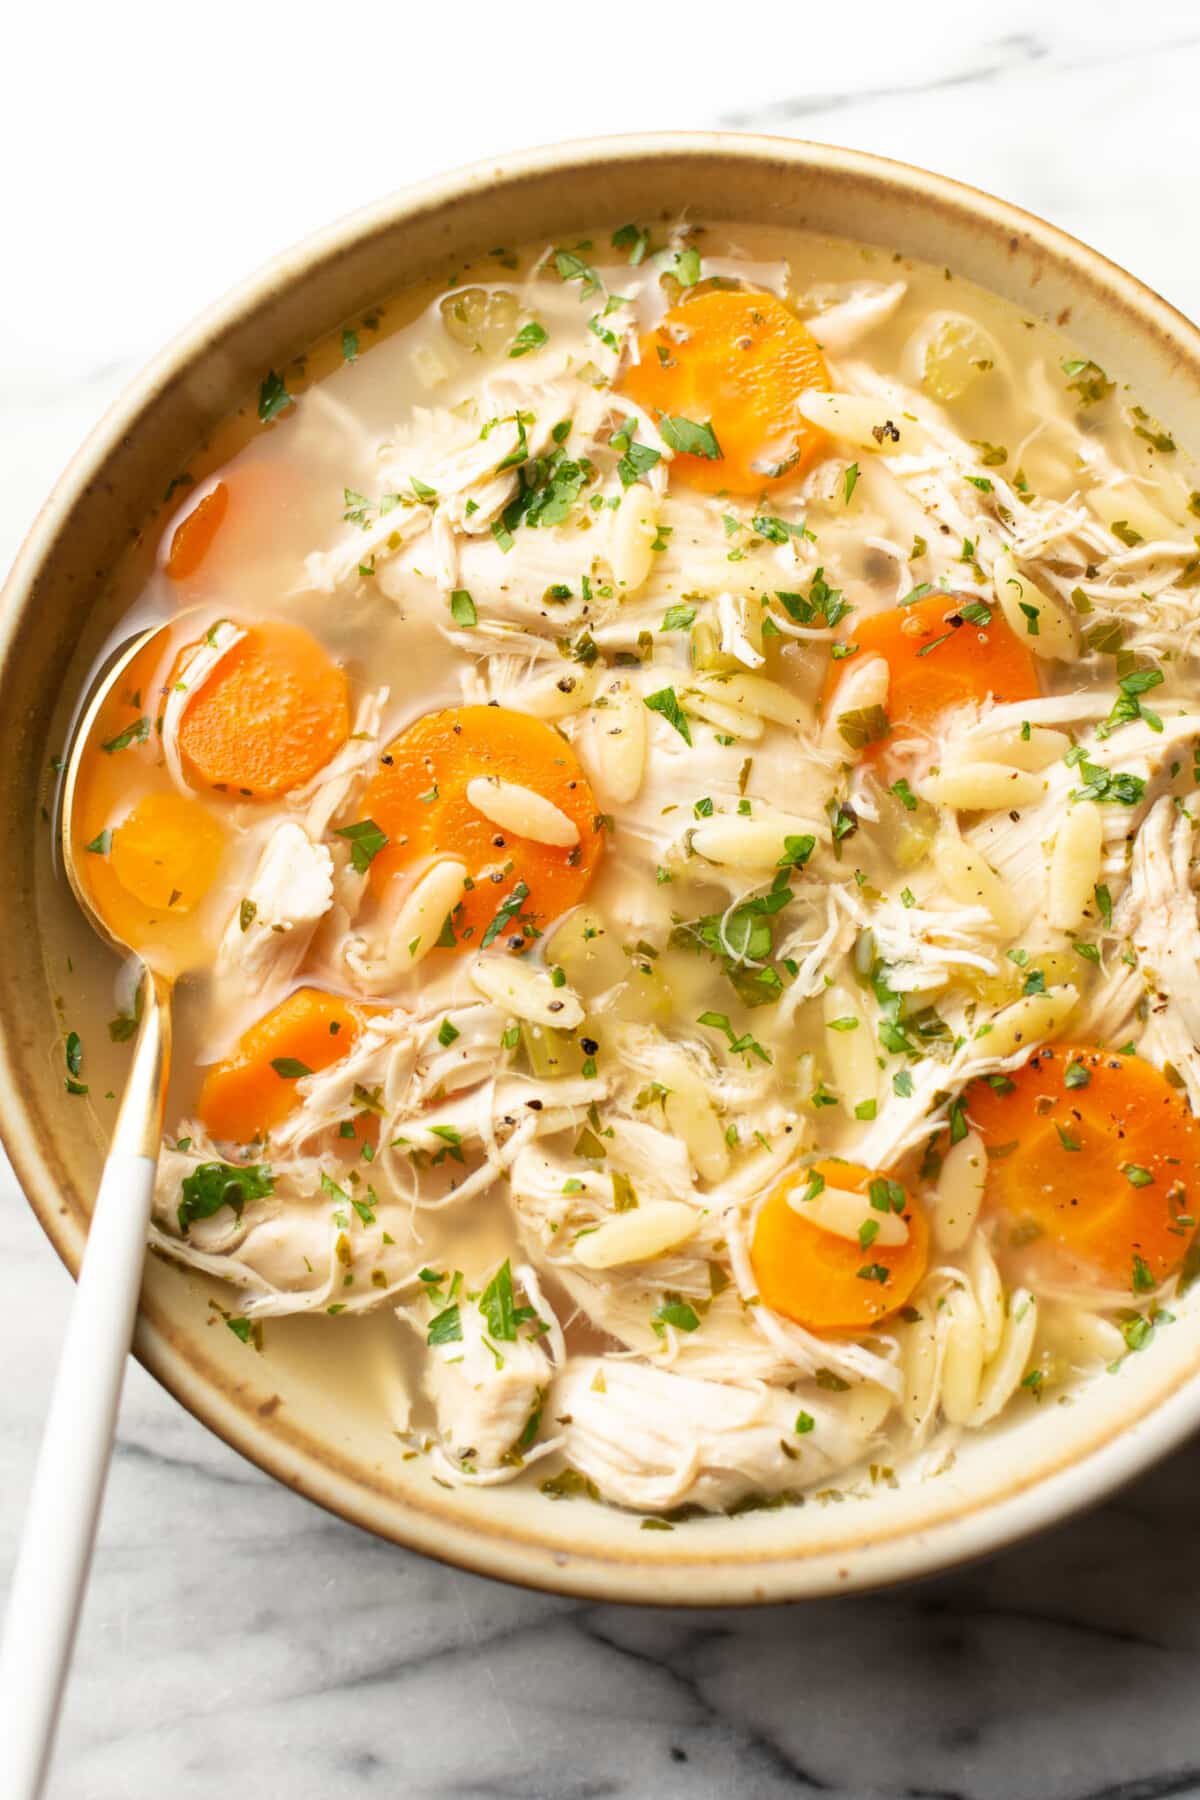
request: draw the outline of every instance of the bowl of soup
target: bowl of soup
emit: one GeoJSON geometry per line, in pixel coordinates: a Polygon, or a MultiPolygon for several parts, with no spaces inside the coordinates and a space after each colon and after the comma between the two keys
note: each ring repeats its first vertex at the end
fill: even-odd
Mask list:
{"type": "Polygon", "coordinates": [[[284,1482],[381,1535],[487,1573],[576,1594],[707,1604],[801,1597],[908,1578],[992,1549],[1099,1496],[1191,1431],[1200,1410],[1200,1155],[1195,856],[1200,718],[1196,331],[1134,280],[1044,223],[937,176],[824,146],[718,135],[574,144],[455,174],[359,214],[271,265],[168,348],[78,455],[38,520],[8,584],[0,678],[10,731],[0,801],[21,857],[4,889],[3,1050],[0,1121],[31,1204],[72,1269],[137,1017],[135,966],[118,967],[73,910],[49,832],[62,747],[95,668],[152,625],[99,719],[78,783],[76,860],[113,932],[179,975],[178,1027],[136,1352],[195,1415],[284,1482]]]}

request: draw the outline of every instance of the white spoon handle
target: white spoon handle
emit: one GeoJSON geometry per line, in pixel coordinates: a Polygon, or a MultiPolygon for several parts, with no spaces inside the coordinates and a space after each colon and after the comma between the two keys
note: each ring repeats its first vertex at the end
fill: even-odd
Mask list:
{"type": "Polygon", "coordinates": [[[0,1669],[0,1792],[8,1800],[34,1800],[42,1788],[89,1567],[139,1293],[156,1163],[151,1158],[114,1151],[106,1161],[48,1413],[9,1602],[0,1669]]]}
{"type": "Polygon", "coordinates": [[[147,972],[142,982],[142,1019],[92,1218],[51,1399],[11,1591],[0,1660],[0,1795],[5,1800],[37,1800],[46,1778],[62,1694],[87,1579],[141,1283],[170,1055],[170,982],[147,972]]]}

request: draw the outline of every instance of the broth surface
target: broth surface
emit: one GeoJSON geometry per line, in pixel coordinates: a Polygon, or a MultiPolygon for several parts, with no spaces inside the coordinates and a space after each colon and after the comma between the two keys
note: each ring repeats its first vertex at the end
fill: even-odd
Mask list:
{"type": "MultiPolygon", "coordinates": [[[[116,572],[129,630],[162,623],[101,721],[81,791],[79,857],[113,926],[184,974],[153,1244],[218,1281],[230,1328],[268,1355],[275,1332],[306,1332],[336,1378],[378,1382],[381,1434],[399,1430],[449,1482],[529,1480],[655,1514],[746,1506],[858,1480],[866,1466],[916,1480],[944,1465],[958,1434],[1069,1393],[1151,1347],[1193,1276],[1200,1074],[1193,828],[1200,719],[1193,652],[1198,499],[1182,449],[1126,388],[1052,328],[951,275],[876,249],[764,228],[615,225],[560,245],[500,250],[365,315],[263,385],[176,484],[149,558],[116,572]]],[[[66,1038],[68,1102],[106,1105],[135,1025],[135,1000],[56,895],[46,954],[66,1038]]]]}

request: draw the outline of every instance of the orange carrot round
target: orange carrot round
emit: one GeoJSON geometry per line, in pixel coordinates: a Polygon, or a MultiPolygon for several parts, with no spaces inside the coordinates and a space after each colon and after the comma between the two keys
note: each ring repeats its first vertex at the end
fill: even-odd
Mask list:
{"type": "Polygon", "coordinates": [[[1200,1209],[1200,1127],[1180,1095],[1157,1069],[1140,1057],[1056,1043],[1037,1050],[1018,1071],[974,1082],[967,1093],[967,1114],[989,1152],[985,1202],[1008,1219],[1018,1242],[1047,1242],[1082,1271],[1138,1293],[1160,1284],[1180,1263],[1200,1209]]]}
{"type": "Polygon", "coordinates": [[[188,775],[197,784],[223,789],[236,797],[270,801],[304,783],[328,762],[349,736],[347,675],[308,632],[295,624],[273,620],[251,626],[194,694],[183,713],[179,729],[179,745],[188,775]]]}
{"type": "Polygon", "coordinates": [[[641,339],[639,362],[625,372],[620,389],[661,420],[682,419],[696,426],[710,425],[719,455],[677,454],[671,474],[704,491],[754,495],[795,479],[811,465],[828,440],[797,414],[797,400],[806,389],[829,389],[829,380],[818,345],[791,309],[771,294],[713,290],[684,301],[668,311],[656,329],[641,339]]]}
{"type": "Polygon", "coordinates": [[[959,609],[972,603],[964,597],[938,592],[916,602],[850,621],[851,654],[830,662],[823,701],[826,716],[836,712],[838,691],[847,674],[864,658],[874,654],[885,658],[889,669],[888,719],[892,730],[886,743],[931,731],[948,707],[992,699],[998,703],[1035,698],[1040,693],[1035,660],[994,606],[986,608],[987,623],[980,622],[980,615],[964,617],[959,609]]]}
{"type": "Polygon", "coordinates": [[[201,803],[176,793],[160,791],[145,794],[113,830],[109,858],[111,870],[126,892],[149,908],[188,912],[205,896],[214,878],[224,847],[225,833],[201,803]]]}
{"type": "Polygon", "coordinates": [[[519,948],[582,899],[602,854],[602,834],[593,793],[568,742],[550,725],[529,715],[487,706],[467,706],[424,715],[389,746],[362,800],[363,811],[389,839],[370,864],[371,887],[379,894],[393,878],[435,856],[462,858],[472,883],[451,921],[459,948],[479,948],[491,931],[496,948],[519,948]],[[475,777],[493,777],[528,788],[552,802],[578,828],[579,842],[571,847],[551,846],[497,827],[468,801],[466,789],[475,777]]]}
{"type": "Polygon", "coordinates": [[[756,1223],[751,1254],[759,1296],[768,1307],[814,1333],[838,1333],[868,1330],[907,1302],[926,1272],[929,1230],[923,1210],[907,1196],[903,1214],[909,1234],[905,1244],[887,1247],[874,1243],[866,1247],[825,1230],[798,1215],[787,1199],[790,1192],[818,1175],[830,1186],[868,1195],[872,1183],[889,1178],[857,1164],[829,1160],[788,1174],[761,1207],[756,1223]]]}
{"type": "Polygon", "coordinates": [[[215,1139],[245,1144],[265,1136],[300,1104],[295,1084],[307,1074],[326,1068],[348,1053],[361,1032],[361,1013],[336,995],[308,987],[299,989],[244,1033],[232,1055],[207,1070],[197,1104],[197,1116],[215,1139]]]}
{"type": "Polygon", "coordinates": [[[206,556],[229,508],[229,490],[224,482],[218,482],[193,507],[175,529],[166,562],[166,574],[174,581],[186,580],[196,573],[206,556]]]}

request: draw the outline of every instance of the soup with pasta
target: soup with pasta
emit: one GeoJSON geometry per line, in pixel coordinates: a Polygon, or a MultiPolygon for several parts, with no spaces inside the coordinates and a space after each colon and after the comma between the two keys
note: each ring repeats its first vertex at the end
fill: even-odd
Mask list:
{"type": "MultiPolygon", "coordinates": [[[[1153,1344],[1197,1269],[1200,931],[1193,882],[1200,704],[1194,658],[1199,500],[1169,429],[1062,333],[950,275],[877,250],[765,228],[632,223],[524,251],[498,250],[359,319],[262,387],[173,490],[125,627],[159,623],[107,706],[81,779],[77,851],[98,904],[119,934],[186,978],[152,1236],[155,1249],[212,1279],[230,1329],[270,1356],[273,1320],[310,1313],[330,1339],[371,1310],[405,1386],[380,1438],[451,1484],[527,1482],[652,1514],[724,1510],[943,1468],[957,1438],[1112,1377],[1153,1344]]],[[[91,1028],[68,1039],[68,1088],[86,1089],[91,1028]]],[[[127,981],[112,1038],[131,1036],[137,1010],[127,981]]]]}

